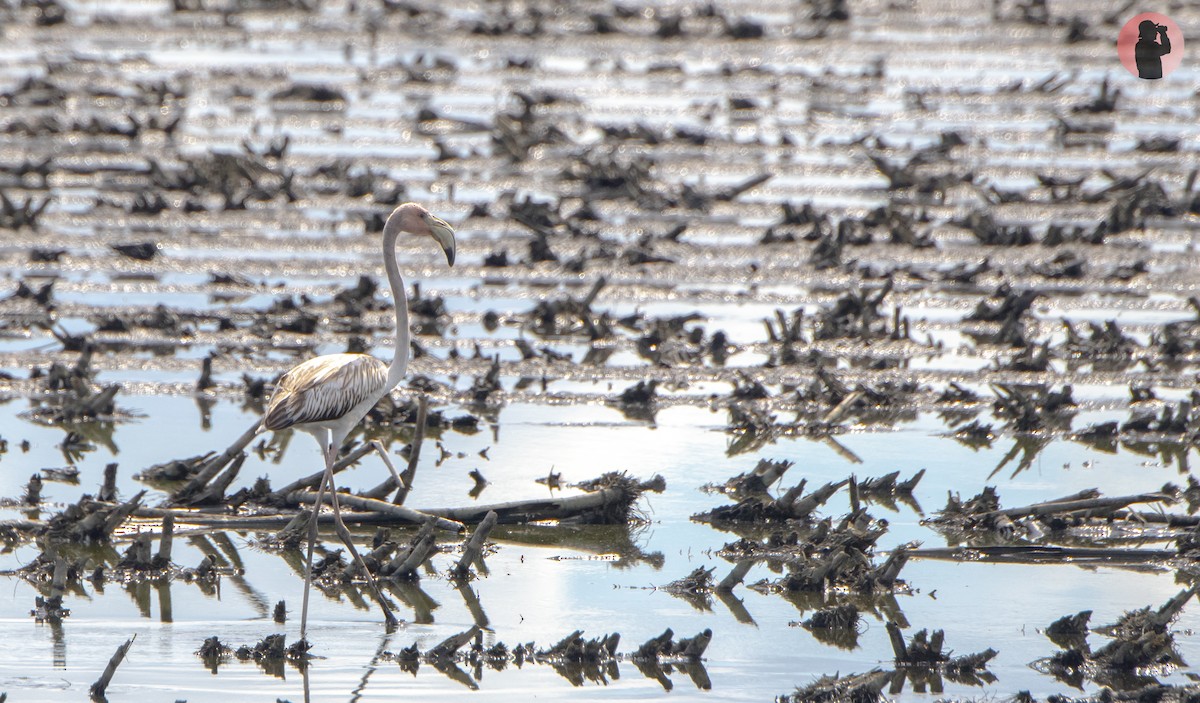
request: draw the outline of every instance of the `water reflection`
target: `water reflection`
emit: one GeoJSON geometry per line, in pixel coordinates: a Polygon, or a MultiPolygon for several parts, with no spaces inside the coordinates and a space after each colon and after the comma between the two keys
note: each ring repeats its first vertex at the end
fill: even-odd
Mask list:
{"type": "Polygon", "coordinates": [[[734,595],[732,591],[722,590],[717,590],[714,594],[729,611],[736,621],[742,624],[753,625],[758,626],[753,617],[747,609],[743,601],[734,595]]]}
{"type": "Polygon", "coordinates": [[[671,677],[676,673],[685,673],[697,689],[710,690],[713,686],[702,660],[686,661],[661,660],[654,658],[615,658],[581,661],[558,658],[541,658],[534,656],[497,657],[483,656],[476,650],[462,658],[436,657],[415,658],[409,657],[396,659],[399,668],[415,677],[428,666],[455,683],[472,690],[478,690],[485,685],[487,670],[503,671],[514,665],[519,671],[537,665],[545,665],[576,688],[590,685],[607,686],[621,679],[621,667],[631,664],[646,678],[656,681],[666,691],[671,691],[676,686],[671,677]]]}
{"type": "Polygon", "coordinates": [[[856,594],[836,592],[781,591],[780,596],[786,601],[792,604],[801,615],[827,608],[845,605],[854,605],[860,613],[870,615],[880,622],[894,622],[902,628],[909,628],[909,623],[894,593],[866,594],[856,594]]]}
{"type": "Polygon", "coordinates": [[[536,546],[553,546],[597,556],[615,555],[619,558],[611,562],[616,568],[629,568],[643,563],[660,570],[665,562],[665,556],[660,552],[646,552],[635,541],[643,535],[643,528],[627,525],[580,525],[560,524],[553,527],[533,525],[499,525],[492,533],[492,539],[536,546]]]}
{"type": "Polygon", "coordinates": [[[638,659],[633,662],[642,674],[649,679],[653,679],[659,683],[665,691],[671,691],[675,685],[669,677],[676,671],[687,674],[697,689],[704,690],[711,690],[712,686],[707,670],[701,661],[664,663],[653,659],[638,659]]]}
{"type": "MultiPolygon", "coordinates": [[[[184,604],[205,598],[219,599],[231,587],[258,617],[267,618],[277,597],[268,595],[280,581],[295,585],[304,574],[300,550],[286,549],[263,554],[252,538],[255,534],[226,530],[184,531],[178,537],[219,570],[220,579],[153,578],[89,582],[73,578],[63,591],[68,598],[93,599],[106,591],[124,605],[120,592],[126,593],[137,618],[167,622],[190,619],[184,604]],[[250,552],[244,551],[248,541],[253,546],[250,552]]],[[[646,528],[524,525],[498,527],[492,536],[505,551],[518,544],[562,550],[562,560],[604,561],[594,572],[640,569],[639,575],[663,569],[675,545],[661,539],[654,541],[646,528]]],[[[849,603],[878,622],[895,621],[907,626],[907,620],[896,595],[873,596],[795,591],[772,592],[768,599],[749,594],[714,591],[675,594],[692,607],[672,612],[742,627],[745,633],[761,625],[766,628],[791,617],[789,607],[806,617],[817,611],[849,603]]],[[[410,622],[425,626],[466,620],[482,627],[506,628],[513,616],[505,612],[504,581],[450,583],[439,578],[385,583],[388,596],[408,611],[410,622]]],[[[625,677],[652,679],[665,691],[676,687],[708,689],[713,686],[702,663],[619,660],[599,663],[540,661],[537,670],[554,672],[573,686],[610,686],[625,677]]],[[[356,699],[381,679],[373,674],[394,666],[411,668],[412,674],[443,681],[442,688],[488,689],[489,682],[499,689],[499,681],[490,672],[517,665],[512,660],[478,659],[398,663],[384,655],[388,645],[382,645],[366,669],[355,668],[355,677],[363,676],[352,697],[356,699]]],[[[1054,446],[1060,451],[1066,438],[1031,435],[1009,435],[1000,440],[996,452],[983,454],[988,462],[975,478],[982,479],[984,474],[1030,480],[1029,473],[1054,446]]],[[[872,456],[872,447],[855,434],[804,436],[812,442],[787,451],[832,453],[837,472],[852,470],[843,464],[865,463],[869,467],[859,475],[876,475],[891,468],[872,456]]],[[[987,683],[991,674],[958,675],[943,671],[907,671],[894,683],[900,690],[932,692],[987,683]]],[[[1112,443],[1112,450],[1127,455],[1145,456],[1173,469],[1186,470],[1190,445],[1147,439],[1112,443]]],[[[811,629],[809,645],[859,652],[853,656],[878,660],[871,637],[852,629],[811,629]]],[[[904,515],[899,524],[922,512],[919,502],[902,494],[862,492],[861,501],[904,515]]],[[[257,679],[257,669],[276,679],[303,679],[307,697],[310,676],[320,680],[322,666],[308,667],[283,661],[246,669],[257,679]]],[[[373,605],[359,584],[324,584],[321,591],[329,601],[346,604],[367,614],[373,605]]],[[[53,647],[53,667],[67,667],[66,631],[69,622],[47,619],[39,626],[53,647]]],[[[117,548],[63,546],[67,559],[114,566],[122,559],[117,548]]],[[[291,438],[282,432],[261,442],[256,450],[268,461],[281,462],[291,438]]],[[[787,573],[789,561],[768,559],[760,563],[776,574],[787,573]]],[[[1107,536],[1106,544],[1137,543],[1136,535],[1125,539],[1107,536]]],[[[755,530],[737,528],[732,531],[761,539],[768,536],[755,530]]],[[[1087,677],[1064,673],[1060,680],[1086,683],[1087,677]]],[[[920,617],[922,605],[904,601],[914,617],[920,617]]],[[[664,434],[671,430],[670,418],[663,414],[664,423],[655,431],[664,434]]],[[[488,564],[480,562],[474,566],[481,576],[489,575],[488,564]]],[[[323,555],[333,557],[332,540],[319,549],[323,555]]],[[[1093,447],[1092,438],[1069,437],[1081,445],[1093,447]]],[[[72,652],[75,667],[84,656],[78,645],[72,652]]],[[[1135,685],[1143,679],[1128,682],[1104,681],[1105,685],[1135,685]]],[[[503,577],[506,570],[498,560],[492,567],[503,577]]],[[[823,513],[837,515],[841,510],[830,505],[823,513]]],[[[300,447],[303,458],[311,458],[311,451],[300,447]]],[[[244,664],[214,664],[213,669],[244,664]]],[[[361,654],[359,663],[370,658],[369,651],[361,654]]],[[[362,530],[357,540],[367,539],[367,531],[362,530]]],[[[926,590],[936,583],[919,583],[926,590]]],[[[351,686],[338,683],[344,693],[351,686]]],[[[1000,674],[1011,681],[1008,669],[1000,674]]],[[[723,677],[716,686],[729,685],[723,677]]],[[[935,489],[922,498],[939,494],[935,489]]],[[[430,566],[421,575],[431,575],[430,566]]]]}
{"type": "Polygon", "coordinates": [[[475,625],[485,629],[488,627],[489,619],[484,611],[477,595],[472,587],[467,582],[458,582],[455,589],[459,592],[475,625]]]}
{"type": "MultiPolygon", "coordinates": [[[[357,685],[351,692],[350,703],[357,703],[367,688],[371,678],[380,668],[388,653],[388,648],[395,631],[385,631],[381,637],[371,661],[366,667],[357,685]]],[[[304,682],[305,700],[308,701],[308,678],[306,669],[304,673],[304,682]]]]}
{"type": "MultiPolygon", "coordinates": [[[[447,658],[437,658],[430,662],[433,667],[453,682],[460,684],[471,690],[478,690],[480,686],[476,679],[460,668],[454,660],[447,658]]],[[[482,671],[481,664],[477,664],[477,676],[482,676],[482,671]]]]}
{"type": "Polygon", "coordinates": [[[52,646],[52,665],[54,669],[67,670],[67,649],[62,617],[53,616],[43,618],[39,617],[34,621],[40,626],[49,627],[52,646]]]}
{"type": "MultiPolygon", "coordinates": [[[[415,677],[430,669],[468,690],[478,690],[485,685],[487,671],[506,671],[511,665],[519,671],[533,672],[535,667],[546,666],[574,687],[589,685],[607,686],[621,679],[621,666],[631,664],[646,678],[656,681],[667,692],[676,686],[671,677],[677,673],[686,674],[696,689],[711,690],[712,683],[702,660],[682,660],[632,656],[627,658],[609,655],[598,658],[563,656],[546,653],[536,654],[527,646],[519,646],[511,652],[501,643],[484,650],[481,632],[476,632],[473,646],[464,648],[455,654],[437,655],[434,648],[422,656],[414,645],[394,654],[389,651],[394,635],[388,632],[382,635],[372,658],[351,692],[350,701],[357,701],[367,692],[371,678],[389,662],[394,662],[399,669],[415,677]]],[[[236,662],[245,665],[252,663],[268,676],[285,680],[290,668],[302,676],[305,701],[309,700],[310,677],[322,675],[303,657],[295,657],[283,650],[283,635],[271,635],[253,646],[243,645],[233,650],[210,638],[198,654],[203,666],[216,676],[222,669],[236,662]]]]}
{"type": "MultiPolygon", "coordinates": [[[[432,624],[434,620],[434,611],[439,608],[440,604],[421,588],[419,582],[403,580],[405,581],[386,581],[381,584],[385,591],[397,597],[412,610],[412,622],[419,624],[432,624]]],[[[347,589],[356,593],[363,609],[370,609],[358,589],[347,589]]]]}
{"type": "Polygon", "coordinates": [[[1014,479],[1019,475],[1033,466],[1039,454],[1051,443],[1052,439],[1048,436],[1029,434],[1019,434],[1014,439],[1013,445],[987,477],[989,480],[993,478],[1019,454],[1020,458],[1015,468],[1009,478],[1014,479]]]}

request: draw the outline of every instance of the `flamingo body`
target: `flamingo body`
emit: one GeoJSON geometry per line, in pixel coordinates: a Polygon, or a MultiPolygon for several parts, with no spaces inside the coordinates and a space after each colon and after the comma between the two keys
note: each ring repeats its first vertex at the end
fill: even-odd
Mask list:
{"type": "Polygon", "coordinates": [[[356,425],[377,402],[396,385],[389,378],[389,366],[372,355],[343,353],[320,356],[301,363],[280,378],[263,420],[263,428],[271,431],[294,428],[309,432],[330,430],[339,444],[349,429],[356,425]]]}
{"type": "MultiPolygon", "coordinates": [[[[395,354],[390,365],[370,355],[345,353],[320,356],[298,364],[280,378],[258,431],[294,428],[312,435],[320,445],[325,464],[325,470],[314,504],[314,512],[319,511],[327,487],[339,533],[373,590],[391,627],[396,621],[355,547],[341,517],[333,477],[333,465],[343,442],[350,431],[382,397],[393,389],[404,375],[409,357],[410,336],[408,310],[403,281],[395,256],[396,240],[401,233],[431,237],[441,248],[451,266],[455,258],[454,228],[416,203],[406,203],[396,208],[386,220],[383,230],[383,263],[396,306],[395,354]]],[[[306,635],[309,594],[311,588],[313,549],[316,538],[318,520],[314,517],[310,523],[300,632],[302,641],[306,635]]],[[[398,477],[381,444],[375,442],[374,447],[398,481],[398,477]]]]}

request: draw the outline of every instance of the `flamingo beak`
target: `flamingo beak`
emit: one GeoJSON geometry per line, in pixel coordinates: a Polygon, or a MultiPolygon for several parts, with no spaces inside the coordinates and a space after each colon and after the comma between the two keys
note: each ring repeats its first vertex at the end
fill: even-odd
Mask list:
{"type": "Polygon", "coordinates": [[[454,229],[447,223],[443,220],[431,214],[427,214],[423,216],[425,222],[429,228],[430,234],[443,250],[447,259],[448,265],[453,266],[455,259],[455,254],[456,246],[454,229]]]}

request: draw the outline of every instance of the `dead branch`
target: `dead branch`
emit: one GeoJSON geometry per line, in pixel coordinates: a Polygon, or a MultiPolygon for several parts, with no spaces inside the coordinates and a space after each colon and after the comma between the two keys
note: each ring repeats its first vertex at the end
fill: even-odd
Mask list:
{"type": "MultiPolygon", "coordinates": [[[[389,516],[395,521],[406,522],[413,524],[422,524],[428,520],[434,519],[437,528],[453,532],[460,532],[465,529],[462,523],[447,519],[436,518],[434,513],[428,513],[374,499],[338,492],[338,500],[341,505],[389,516]]],[[[288,498],[298,503],[314,504],[316,500],[316,494],[308,491],[292,493],[288,498]]],[[[323,502],[331,505],[333,498],[332,494],[327,494],[323,502]]]]}
{"type": "Polygon", "coordinates": [[[490,511],[478,526],[468,541],[464,548],[463,554],[458,563],[452,569],[450,573],[451,578],[462,579],[467,578],[470,574],[470,566],[481,556],[484,544],[490,532],[497,522],[498,516],[496,512],[490,511]]]}
{"type": "Polygon", "coordinates": [[[418,401],[417,415],[408,463],[404,471],[401,475],[401,483],[392,501],[396,505],[402,505],[406,499],[414,480],[424,439],[428,412],[428,401],[427,396],[421,395],[418,401]]]}
{"type": "Polygon", "coordinates": [[[90,694],[93,701],[106,701],[105,692],[118,666],[120,665],[136,638],[136,634],[119,647],[111,658],[101,676],[90,688],[90,694]]]}
{"type": "Polygon", "coordinates": [[[1107,498],[1092,498],[1076,500],[1061,500],[1035,504],[1023,507],[998,510],[980,515],[984,519],[1002,516],[1010,518],[1056,514],[1072,513],[1080,517],[1100,516],[1110,514],[1114,511],[1136,503],[1170,502],[1174,499],[1165,493],[1147,493],[1138,495],[1107,498]]]}
{"type": "Polygon", "coordinates": [[[172,495],[168,502],[170,504],[181,502],[180,497],[197,495],[228,463],[243,452],[246,446],[258,435],[261,423],[257,422],[246,431],[229,447],[219,455],[209,460],[201,470],[178,491],[172,495]]]}
{"type": "MultiPolygon", "coordinates": [[[[323,469],[297,480],[271,493],[269,500],[285,504],[288,496],[297,491],[318,486],[325,474],[323,469]]],[[[344,457],[335,462],[332,470],[335,475],[348,468],[372,450],[370,443],[363,443],[352,450],[344,457]]]]}

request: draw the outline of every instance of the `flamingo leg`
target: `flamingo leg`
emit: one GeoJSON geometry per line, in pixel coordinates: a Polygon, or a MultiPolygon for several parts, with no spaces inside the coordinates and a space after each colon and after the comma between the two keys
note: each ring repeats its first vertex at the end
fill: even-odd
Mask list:
{"type": "MultiPolygon", "coordinates": [[[[336,528],[340,538],[351,553],[358,567],[362,572],[380,607],[384,611],[386,624],[390,631],[396,627],[398,621],[385,599],[374,577],[366,565],[352,541],[352,537],[341,516],[337,490],[333,482],[332,468],[333,462],[332,458],[337,450],[331,447],[330,452],[331,459],[327,463],[328,468],[325,476],[328,486],[335,519],[336,528]]],[[[322,499],[318,494],[318,500],[322,499]]]]}
{"type": "Polygon", "coordinates": [[[330,452],[322,452],[325,456],[325,472],[318,491],[316,501],[312,510],[306,555],[305,584],[303,592],[300,637],[302,641],[306,639],[306,631],[313,566],[313,558],[314,546],[317,539],[320,508],[323,502],[326,485],[332,485],[332,464],[330,452]]]}

